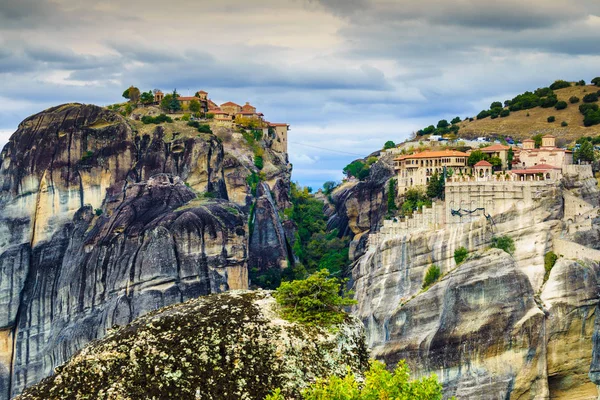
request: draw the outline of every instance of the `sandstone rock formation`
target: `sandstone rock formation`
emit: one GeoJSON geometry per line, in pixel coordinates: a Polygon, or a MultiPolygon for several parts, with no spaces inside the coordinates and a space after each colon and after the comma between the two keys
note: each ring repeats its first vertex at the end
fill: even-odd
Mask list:
{"type": "MultiPolygon", "coordinates": [[[[455,396],[459,399],[594,399],[599,396],[595,385],[600,385],[600,325],[598,321],[600,265],[598,210],[599,191],[590,169],[573,167],[562,181],[538,191],[531,203],[520,202],[507,212],[492,216],[493,223],[484,218],[466,223],[455,223],[438,230],[423,230],[371,239],[382,222],[374,218],[353,232],[357,258],[353,265],[352,284],[358,303],[354,312],[365,324],[369,346],[373,348],[372,355],[391,364],[405,358],[416,374],[436,373],[443,383],[446,396],[455,396]],[[492,237],[506,235],[514,239],[516,250],[513,255],[490,247],[492,237]],[[443,278],[426,290],[422,289],[423,276],[432,263],[440,267],[443,278]],[[560,256],[549,276],[545,277],[544,255],[551,251],[560,256]],[[458,266],[454,259],[454,251],[462,245],[469,250],[469,259],[458,266]]],[[[373,202],[356,202],[349,197],[345,204],[337,204],[337,209],[371,210],[373,202]]]]}
{"type": "MultiPolygon", "coordinates": [[[[122,325],[149,311],[202,295],[248,287],[248,263],[254,252],[264,253],[261,240],[249,247],[248,213],[251,207],[273,223],[261,225],[261,229],[277,229],[276,233],[256,232],[266,236],[278,235],[278,243],[268,242],[268,251],[278,251],[262,268],[281,268],[288,255],[285,233],[277,223],[279,210],[275,202],[257,202],[246,180],[247,176],[257,172],[248,154],[252,154],[243,140],[231,139],[226,143],[215,134],[201,134],[182,123],[146,126],[99,107],[88,105],[66,104],[35,115],[23,121],[2,152],[0,175],[0,400],[6,399],[46,376],[89,341],[102,336],[113,324],[122,325]]],[[[290,173],[287,156],[270,151],[267,146],[265,151],[266,164],[268,176],[283,200],[290,173]]]]}
{"type": "Polygon", "coordinates": [[[287,322],[278,317],[275,302],[268,292],[261,291],[253,292],[235,291],[223,294],[206,296],[146,314],[126,326],[111,331],[106,337],[87,346],[67,363],[58,368],[55,375],[26,390],[18,399],[23,400],[47,400],[72,398],[117,399],[262,399],[275,388],[281,388],[286,398],[297,398],[300,391],[316,378],[333,374],[344,375],[347,369],[359,374],[366,368],[368,359],[362,325],[356,318],[350,318],[334,331],[287,322]]]}

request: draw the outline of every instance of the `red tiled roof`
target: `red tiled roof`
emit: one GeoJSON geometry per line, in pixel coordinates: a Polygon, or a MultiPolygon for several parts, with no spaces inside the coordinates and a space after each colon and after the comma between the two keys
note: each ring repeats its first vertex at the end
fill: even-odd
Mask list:
{"type": "Polygon", "coordinates": [[[230,101],[222,104],[221,103],[221,107],[226,106],[233,106],[240,107],[239,105],[230,101]]]}
{"type": "Polygon", "coordinates": [[[273,127],[282,126],[290,126],[286,123],[269,123],[269,125],[273,127]]]}
{"type": "Polygon", "coordinates": [[[237,114],[244,115],[257,115],[257,113],[256,112],[246,111],[240,111],[242,112],[238,112],[237,114]]]}
{"type": "Polygon", "coordinates": [[[447,150],[445,151],[426,151],[396,158],[396,160],[410,159],[429,158],[454,157],[468,157],[468,154],[463,152],[452,150],[447,150]]]}
{"type": "Polygon", "coordinates": [[[219,108],[215,108],[217,109],[212,109],[208,110],[209,113],[218,114],[227,114],[227,113],[223,111],[219,108]]]}
{"type": "Polygon", "coordinates": [[[519,174],[532,174],[546,172],[552,170],[558,170],[562,169],[560,167],[556,167],[548,164],[539,164],[526,169],[515,170],[511,170],[512,173],[519,174]]]}
{"type": "Polygon", "coordinates": [[[204,94],[208,94],[208,92],[202,90],[196,93],[204,94]]]}
{"type": "Polygon", "coordinates": [[[522,141],[524,142],[522,143],[529,142],[535,142],[535,140],[530,139],[526,139],[522,141]]]}
{"type": "Polygon", "coordinates": [[[180,101],[187,101],[198,100],[200,99],[194,96],[181,96],[177,98],[180,101]]]}
{"type": "Polygon", "coordinates": [[[492,165],[492,164],[484,160],[482,160],[478,162],[473,166],[478,167],[491,167],[492,165]]]}
{"type": "Polygon", "coordinates": [[[479,150],[485,153],[490,152],[496,152],[506,150],[510,149],[509,148],[509,146],[505,146],[500,144],[495,144],[487,147],[481,148],[479,150]]]}

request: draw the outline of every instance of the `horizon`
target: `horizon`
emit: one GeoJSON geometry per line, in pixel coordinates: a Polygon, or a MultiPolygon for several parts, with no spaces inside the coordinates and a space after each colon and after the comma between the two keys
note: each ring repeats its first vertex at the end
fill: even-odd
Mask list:
{"type": "Polygon", "coordinates": [[[0,144],[2,148],[21,120],[49,107],[68,102],[94,103],[102,106],[122,101],[121,92],[132,84],[144,91],[158,88],[186,93],[205,89],[216,103],[228,101],[254,104],[269,121],[290,123],[289,158],[293,166],[292,180],[316,190],[327,180],[341,181],[343,168],[351,161],[381,149],[386,141],[403,142],[412,132],[443,119],[473,116],[494,101],[503,101],[525,91],[547,86],[557,79],[588,81],[598,75],[600,14],[600,4],[585,0],[576,2],[535,0],[526,4],[512,0],[501,4],[426,0],[420,3],[367,0],[265,0],[249,4],[229,0],[220,3],[180,1],[172,3],[134,0],[126,4],[110,1],[96,2],[11,0],[0,6],[0,73],[4,86],[0,93],[0,144]],[[176,13],[179,6],[186,12],[176,13]]]}

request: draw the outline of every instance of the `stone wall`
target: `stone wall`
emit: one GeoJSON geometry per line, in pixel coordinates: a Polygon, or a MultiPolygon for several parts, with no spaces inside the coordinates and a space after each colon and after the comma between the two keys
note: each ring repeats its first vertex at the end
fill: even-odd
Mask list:
{"type": "Polygon", "coordinates": [[[600,261],[600,250],[595,250],[585,246],[569,241],[561,239],[554,239],[553,244],[554,252],[558,255],[570,259],[582,259],[580,260],[587,259],[597,262],[600,261]]]}

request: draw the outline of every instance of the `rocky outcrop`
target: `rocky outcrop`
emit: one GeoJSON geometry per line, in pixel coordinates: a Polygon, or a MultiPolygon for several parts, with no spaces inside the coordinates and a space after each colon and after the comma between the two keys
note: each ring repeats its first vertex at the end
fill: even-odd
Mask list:
{"type": "Polygon", "coordinates": [[[503,213],[465,223],[451,223],[436,231],[418,230],[385,238],[365,246],[365,253],[353,265],[353,285],[358,303],[353,312],[365,323],[368,343],[373,347],[372,355],[391,364],[405,358],[417,375],[435,372],[444,384],[445,396],[455,396],[460,399],[480,398],[489,399],[596,399],[600,373],[597,309],[600,299],[598,288],[600,268],[597,250],[584,246],[598,236],[598,225],[590,223],[573,232],[570,228],[571,219],[578,221],[588,215],[573,213],[574,207],[585,211],[597,204],[598,189],[587,176],[570,175],[564,181],[537,191],[531,202],[523,202],[503,213]],[[513,238],[516,250],[512,255],[498,249],[490,249],[492,236],[505,236],[513,238]],[[432,263],[440,267],[443,277],[426,291],[422,285],[426,271],[432,263]],[[544,254],[554,250],[560,257],[549,275],[545,276],[544,254]],[[469,259],[458,266],[454,259],[454,251],[461,246],[469,250],[469,259]],[[590,207],[580,207],[572,198],[583,200],[590,207]]]}
{"type": "Polygon", "coordinates": [[[175,398],[182,399],[262,399],[274,389],[281,388],[285,398],[297,398],[301,390],[318,377],[332,375],[345,375],[347,370],[360,374],[366,367],[368,359],[361,322],[351,317],[334,331],[287,322],[277,315],[275,302],[268,292],[232,292],[204,297],[149,313],[126,326],[112,331],[103,339],[90,344],[68,362],[57,369],[55,374],[25,391],[18,400],[46,400],[72,398],[123,399],[175,398]]]}
{"type": "MultiPolygon", "coordinates": [[[[199,133],[184,123],[149,126],[127,120],[116,113],[92,105],[68,104],[47,110],[23,121],[2,152],[0,180],[0,399],[5,399],[44,377],[88,342],[103,335],[111,326],[125,324],[149,311],[202,295],[248,287],[248,261],[254,251],[263,253],[262,242],[249,246],[248,212],[256,200],[245,178],[257,170],[247,157],[248,148],[235,141],[225,144],[216,135],[199,133]]],[[[264,227],[281,233],[277,205],[258,203],[252,208],[276,223],[264,227]]],[[[278,166],[267,164],[274,182],[279,181],[279,192],[289,180],[289,166],[278,161],[278,166]]],[[[279,249],[269,242],[269,250],[287,254],[285,231],[279,249]]],[[[285,159],[285,155],[271,154],[265,149],[269,159],[285,159]]],[[[282,262],[275,260],[271,266],[281,268],[282,262]]]]}

